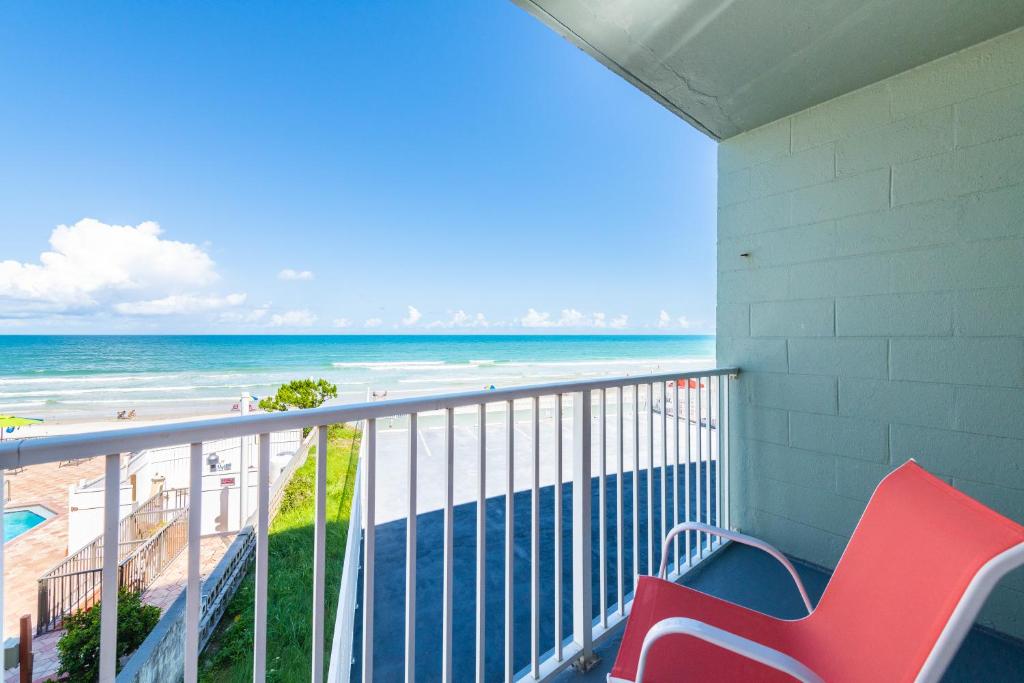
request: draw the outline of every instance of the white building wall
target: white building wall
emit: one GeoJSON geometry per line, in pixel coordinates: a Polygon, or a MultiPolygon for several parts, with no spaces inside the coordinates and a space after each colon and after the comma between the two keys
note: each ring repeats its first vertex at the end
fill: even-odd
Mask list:
{"type": "MultiPolygon", "coordinates": [[[[202,515],[202,534],[236,531],[255,510],[257,498],[255,474],[258,456],[256,436],[250,437],[247,513],[243,513],[240,500],[240,478],[239,471],[241,439],[228,439],[204,443],[204,459],[214,453],[218,460],[215,470],[204,460],[202,515]]],[[[165,489],[188,488],[189,446],[185,445],[143,451],[134,455],[122,466],[121,511],[122,518],[146,500],[161,486],[165,489]]],[[[104,488],[101,480],[69,488],[69,552],[73,552],[95,538],[102,527],[104,488]]],[[[299,449],[302,438],[300,429],[271,434],[271,484],[299,449]]]]}

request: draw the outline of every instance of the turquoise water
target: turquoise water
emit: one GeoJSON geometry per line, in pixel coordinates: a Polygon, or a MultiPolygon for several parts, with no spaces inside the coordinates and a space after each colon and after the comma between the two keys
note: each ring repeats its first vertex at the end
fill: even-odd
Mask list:
{"type": "Polygon", "coordinates": [[[566,379],[634,374],[711,366],[714,356],[714,336],[499,336],[495,335],[421,336],[267,336],[0,336],[0,412],[32,417],[78,419],[113,416],[119,410],[134,409],[140,418],[184,414],[209,414],[229,411],[243,390],[258,395],[272,393],[280,383],[298,377],[325,377],[339,385],[339,401],[361,401],[368,391],[385,391],[395,396],[550,382],[566,379]]]}
{"type": "Polygon", "coordinates": [[[18,510],[4,513],[4,541],[5,543],[45,521],[44,517],[36,513],[29,510],[18,510]]]}

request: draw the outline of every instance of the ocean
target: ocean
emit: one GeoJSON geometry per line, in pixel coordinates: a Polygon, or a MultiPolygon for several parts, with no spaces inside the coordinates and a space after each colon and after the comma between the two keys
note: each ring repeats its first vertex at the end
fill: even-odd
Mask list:
{"type": "Polygon", "coordinates": [[[393,397],[551,382],[578,378],[628,375],[712,367],[716,344],[713,336],[559,335],[509,336],[488,335],[404,336],[327,335],[323,336],[0,336],[0,413],[62,421],[77,421],[112,417],[120,410],[135,410],[139,419],[228,413],[244,391],[260,397],[274,392],[279,384],[295,378],[323,377],[339,385],[339,402],[361,402],[370,390],[393,397]]]}

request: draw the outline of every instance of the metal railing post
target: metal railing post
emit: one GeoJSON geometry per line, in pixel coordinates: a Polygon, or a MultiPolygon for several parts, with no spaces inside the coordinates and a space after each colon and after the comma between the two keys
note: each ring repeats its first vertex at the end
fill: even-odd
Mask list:
{"type": "MultiPolygon", "coordinates": [[[[366,493],[365,528],[364,534],[363,595],[363,620],[362,681],[373,681],[374,599],[375,554],[376,458],[376,419],[370,419],[365,422],[367,443],[366,458],[366,477],[365,481],[366,493]]],[[[360,491],[356,490],[353,495],[359,495],[360,491]]]]}
{"type": "MultiPolygon", "coordinates": [[[[312,630],[311,681],[323,682],[324,644],[324,631],[326,552],[326,523],[328,443],[329,429],[328,425],[319,425],[317,429],[317,442],[315,484],[314,564],[313,579],[312,630]]],[[[358,491],[352,495],[359,495],[358,491]]]]}
{"type": "MultiPolygon", "coordinates": [[[[250,435],[240,436],[239,445],[239,511],[238,530],[244,528],[249,517],[249,473],[250,451],[250,435]]],[[[240,415],[247,416],[250,412],[250,396],[247,392],[242,394],[239,405],[240,409],[240,415]]]]}
{"type": "Polygon", "coordinates": [[[580,650],[573,666],[580,671],[588,671],[596,662],[593,652],[592,556],[591,545],[592,510],[591,455],[592,448],[591,401],[590,389],[573,394],[573,483],[572,490],[573,524],[572,547],[573,603],[573,642],[580,650]]]}
{"type": "Polygon", "coordinates": [[[257,510],[257,537],[255,555],[254,634],[253,683],[264,683],[266,670],[267,606],[267,594],[269,561],[268,554],[269,531],[270,485],[269,471],[270,461],[270,434],[265,432],[259,435],[259,456],[257,478],[258,505],[257,510]]]}
{"type": "Polygon", "coordinates": [[[198,679],[199,633],[201,579],[200,574],[202,510],[203,443],[199,442],[191,444],[189,465],[190,473],[188,522],[187,526],[188,540],[186,610],[185,620],[186,630],[184,657],[184,683],[195,683],[198,679]]]}
{"type": "Polygon", "coordinates": [[[487,463],[486,442],[486,404],[481,403],[478,407],[478,423],[479,435],[478,468],[476,560],[476,625],[475,644],[476,654],[475,677],[476,683],[484,683],[486,674],[485,668],[486,660],[486,537],[486,467],[487,463]]]}
{"type": "Polygon", "coordinates": [[[415,683],[416,597],[417,539],[417,450],[418,440],[417,413],[411,413],[409,417],[407,472],[408,476],[408,492],[406,530],[406,564],[405,577],[406,581],[405,608],[405,660],[404,677],[405,683],[415,683]]]}
{"type": "Polygon", "coordinates": [[[505,548],[504,559],[505,563],[504,580],[504,680],[508,683],[513,683],[515,674],[514,661],[514,554],[515,530],[514,466],[515,446],[515,428],[514,401],[510,400],[506,402],[506,476],[505,499],[505,548]]]}
{"type": "Polygon", "coordinates": [[[101,600],[100,677],[100,681],[111,681],[115,679],[117,656],[116,652],[117,634],[117,601],[119,581],[118,545],[117,540],[119,521],[120,491],[120,453],[106,455],[104,485],[104,538],[101,600]]]}
{"type": "MultiPolygon", "coordinates": [[[[48,581],[41,579],[37,583],[37,635],[41,633],[43,624],[48,624],[50,620],[48,581]]],[[[2,606],[2,598],[0,598],[0,606],[2,606]]],[[[2,580],[0,580],[0,586],[2,586],[2,580]]],[[[3,528],[0,528],[1,533],[3,528]]]]}

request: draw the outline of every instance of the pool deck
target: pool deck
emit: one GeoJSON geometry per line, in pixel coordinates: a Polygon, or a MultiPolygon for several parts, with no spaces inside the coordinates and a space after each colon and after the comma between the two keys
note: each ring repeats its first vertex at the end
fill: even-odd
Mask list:
{"type": "Polygon", "coordinates": [[[4,504],[7,509],[41,504],[55,513],[52,517],[6,543],[4,549],[5,555],[4,636],[17,633],[20,615],[31,614],[34,628],[37,608],[37,578],[68,555],[68,487],[82,479],[100,476],[103,471],[103,458],[91,458],[76,466],[61,466],[51,463],[27,467],[16,474],[7,473],[5,477],[10,483],[11,499],[4,504]]]}

